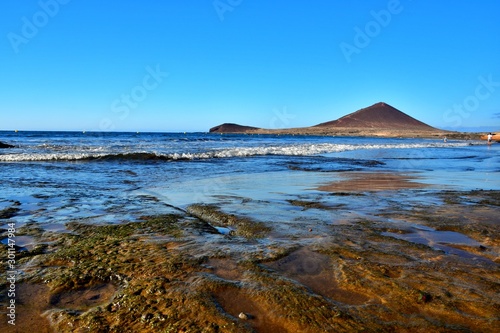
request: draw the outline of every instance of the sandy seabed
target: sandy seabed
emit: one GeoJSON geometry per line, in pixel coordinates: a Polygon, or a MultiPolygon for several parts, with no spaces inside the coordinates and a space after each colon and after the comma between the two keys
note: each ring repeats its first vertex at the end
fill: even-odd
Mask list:
{"type": "MultiPolygon", "coordinates": [[[[4,305],[0,325],[1,332],[360,332],[496,332],[500,324],[500,191],[459,191],[433,188],[412,174],[351,173],[306,192],[288,195],[283,203],[235,196],[221,197],[219,204],[194,203],[169,215],[144,216],[140,221],[115,225],[99,225],[76,221],[68,224],[66,233],[45,231],[32,223],[19,228],[17,236],[32,240],[31,244],[17,251],[18,274],[16,305],[16,327],[8,325],[4,305]],[[275,220],[257,215],[258,207],[270,207],[277,216],[275,220]]],[[[2,302],[8,301],[5,282],[0,293],[2,302]]],[[[16,217],[14,213],[4,216],[5,223],[16,217]]],[[[6,276],[5,255],[1,275],[6,276]]]]}

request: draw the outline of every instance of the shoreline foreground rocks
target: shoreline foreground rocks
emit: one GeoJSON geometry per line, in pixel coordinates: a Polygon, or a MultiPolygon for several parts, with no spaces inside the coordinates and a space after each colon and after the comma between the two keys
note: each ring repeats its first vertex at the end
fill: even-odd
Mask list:
{"type": "MultiPolygon", "coordinates": [[[[429,194],[428,189],[415,189],[414,197],[432,196],[433,201],[443,203],[422,209],[420,201],[399,202],[395,200],[401,193],[393,189],[376,198],[374,206],[365,208],[363,215],[348,222],[328,224],[322,233],[320,224],[299,220],[282,231],[271,221],[250,220],[245,214],[233,214],[216,205],[193,204],[187,212],[143,217],[120,224],[88,224],[83,221],[68,222],[64,234],[43,230],[38,224],[26,225],[17,230],[17,236],[31,237],[37,245],[16,249],[16,261],[22,272],[16,285],[17,330],[24,332],[187,332],[305,332],[435,332],[465,331],[495,332],[499,324],[499,224],[491,223],[497,215],[500,204],[500,191],[442,191],[429,194]],[[230,226],[236,230],[231,236],[217,233],[208,224],[230,226]],[[433,234],[432,243],[413,242],[411,238],[423,233],[433,234]],[[451,237],[461,243],[437,243],[435,237],[451,237]],[[254,221],[270,229],[249,229],[254,221]],[[386,211],[388,201],[394,208],[386,211]]],[[[349,192],[332,188],[326,189],[323,198],[344,198],[346,206],[323,206],[322,210],[329,215],[352,211],[348,202],[367,195],[363,188],[356,188],[357,178],[349,192]]],[[[310,196],[301,193],[290,205],[307,209],[318,200],[317,193],[310,196]]],[[[8,283],[0,283],[0,295],[7,295],[8,283]]],[[[0,275],[7,275],[7,265],[1,265],[0,275]]],[[[6,254],[9,246],[0,243],[0,247],[6,254]]],[[[0,231],[0,236],[5,236],[8,230],[0,231]]]]}

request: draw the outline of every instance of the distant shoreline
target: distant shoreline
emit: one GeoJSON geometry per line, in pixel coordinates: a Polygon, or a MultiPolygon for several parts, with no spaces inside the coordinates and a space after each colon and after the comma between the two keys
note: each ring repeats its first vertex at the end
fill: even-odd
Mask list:
{"type": "Polygon", "coordinates": [[[361,137],[404,138],[439,138],[445,141],[445,138],[456,139],[464,139],[468,140],[481,139],[485,133],[470,133],[444,130],[436,128],[416,119],[384,102],[380,102],[351,113],[335,120],[324,122],[313,126],[305,127],[277,129],[267,129],[230,123],[224,123],[210,129],[210,132],[221,133],[271,134],[279,135],[283,134],[292,135],[357,136],[361,137]]]}
{"type": "MultiPolygon", "coordinates": [[[[191,132],[175,131],[170,132],[154,131],[146,131],[142,132],[130,131],[114,131],[112,132],[94,131],[58,130],[19,130],[16,134],[41,132],[46,133],[52,132],[57,133],[78,133],[83,135],[94,134],[118,133],[129,134],[210,134],[217,135],[229,134],[254,135],[271,135],[312,136],[345,137],[368,137],[391,138],[416,138],[439,139],[444,139],[445,136],[447,139],[474,140],[484,140],[488,132],[459,132],[442,130],[430,131],[422,131],[383,129],[349,128],[336,128],[335,130],[318,128],[311,131],[310,128],[272,129],[265,129],[255,128],[257,129],[242,131],[222,131],[218,132],[196,131],[191,132]]],[[[15,131],[7,130],[0,130],[0,133],[10,133],[15,131]]]]}
{"type": "Polygon", "coordinates": [[[300,135],[304,136],[357,137],[401,138],[415,138],[438,139],[442,140],[446,137],[448,139],[473,140],[480,140],[485,134],[485,132],[457,132],[441,130],[431,131],[422,131],[382,129],[348,128],[336,128],[335,130],[318,128],[313,130],[310,128],[295,128],[293,129],[258,129],[239,132],[210,132],[216,134],[236,134],[259,135],[300,135]]]}

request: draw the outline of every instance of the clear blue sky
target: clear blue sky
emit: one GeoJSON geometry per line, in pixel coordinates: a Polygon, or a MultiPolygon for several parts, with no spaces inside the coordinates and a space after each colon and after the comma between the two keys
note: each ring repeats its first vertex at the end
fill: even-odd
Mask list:
{"type": "Polygon", "coordinates": [[[461,129],[484,126],[500,129],[500,4],[498,0],[470,1],[388,0],[326,1],[211,0],[171,1],[24,0],[1,2],[0,11],[0,130],[41,130],[205,131],[225,121],[263,127],[290,127],[307,126],[335,119],[381,100],[435,127],[461,129]]]}

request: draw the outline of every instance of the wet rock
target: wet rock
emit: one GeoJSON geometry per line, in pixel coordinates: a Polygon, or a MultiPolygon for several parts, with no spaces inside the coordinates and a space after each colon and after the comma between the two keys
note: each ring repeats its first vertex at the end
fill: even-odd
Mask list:
{"type": "Polygon", "coordinates": [[[187,207],[187,212],[193,216],[213,226],[226,228],[231,227],[235,227],[234,235],[248,238],[264,238],[272,229],[262,222],[255,221],[245,217],[237,216],[223,212],[217,207],[213,205],[205,205],[195,204],[187,207]]]}
{"type": "Polygon", "coordinates": [[[0,143],[0,149],[10,148],[14,148],[15,146],[1,142],[0,143]]]}
{"type": "Polygon", "coordinates": [[[17,207],[13,206],[11,206],[0,211],[0,219],[9,219],[17,215],[17,213],[21,210],[17,207]]]}
{"type": "Polygon", "coordinates": [[[314,209],[318,209],[329,210],[331,207],[328,206],[319,202],[314,201],[296,200],[287,200],[291,205],[304,208],[303,209],[303,210],[314,209]]]}
{"type": "Polygon", "coordinates": [[[151,313],[145,313],[147,314],[143,314],[141,317],[141,321],[143,322],[147,322],[149,321],[153,318],[153,314],[151,313]]]}
{"type": "MultiPolygon", "coordinates": [[[[445,331],[449,330],[493,332],[498,325],[497,316],[499,306],[497,288],[498,263],[475,260],[444,254],[429,247],[415,246],[408,242],[380,235],[381,230],[401,234],[405,230],[393,225],[369,221],[331,226],[330,241],[302,247],[295,241],[276,248],[266,257],[253,249],[261,240],[245,242],[248,258],[241,259],[240,252],[228,252],[233,241],[238,243],[235,249],[241,246],[240,240],[221,237],[200,237],[198,243],[178,232],[186,228],[198,230],[194,225],[208,226],[207,222],[183,216],[146,217],[140,221],[121,225],[86,225],[79,223],[68,224],[72,233],[59,235],[56,242],[39,256],[39,268],[29,263],[32,277],[44,281],[54,298],[47,297],[47,308],[55,314],[50,317],[56,332],[116,332],[126,326],[138,332],[188,331],[225,332],[269,331],[273,332],[326,331],[352,332],[365,330],[374,331],[445,331]],[[170,235],[161,242],[157,242],[157,235],[170,235]]],[[[487,249],[482,255],[497,255],[498,226],[487,219],[465,224],[462,219],[443,219],[437,217],[430,222],[447,228],[450,224],[458,231],[474,225],[474,233],[487,249]],[[487,240],[480,232],[484,228],[492,234],[487,240]]],[[[196,213],[213,219],[215,225],[233,225],[239,235],[257,221],[242,216],[230,214],[215,206],[199,205],[190,208],[196,213]]],[[[424,214],[414,211],[405,211],[398,219],[425,221],[424,217],[438,215],[426,209],[424,214]]],[[[304,232],[318,229],[306,224],[301,226],[304,232]]],[[[498,211],[490,206],[480,208],[494,214],[498,211]]],[[[32,227],[19,229],[26,233],[32,232],[32,227]]],[[[470,248],[479,253],[480,243],[470,248]]]]}
{"type": "Polygon", "coordinates": [[[432,295],[426,292],[422,291],[420,291],[417,299],[418,303],[427,303],[431,301],[432,299],[432,295]]]}

